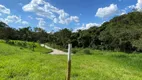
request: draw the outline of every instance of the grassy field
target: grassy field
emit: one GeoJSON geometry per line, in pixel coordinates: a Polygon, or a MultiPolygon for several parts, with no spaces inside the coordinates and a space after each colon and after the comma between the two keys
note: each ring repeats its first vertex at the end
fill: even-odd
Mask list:
{"type": "MultiPolygon", "coordinates": [[[[67,68],[66,64],[67,56],[65,55],[54,55],[44,54],[39,51],[38,50],[33,52],[34,51],[25,48],[21,49],[20,47],[16,46],[14,46],[0,42],[0,80],[65,80],[66,66],[67,68]]],[[[71,80],[142,80],[142,54],[125,54],[121,52],[114,52],[104,51],[90,50],[90,53],[92,53],[92,55],[82,55],[84,52],[81,48],[80,51],[75,54],[77,55],[72,55],[72,69],[71,80]]]]}

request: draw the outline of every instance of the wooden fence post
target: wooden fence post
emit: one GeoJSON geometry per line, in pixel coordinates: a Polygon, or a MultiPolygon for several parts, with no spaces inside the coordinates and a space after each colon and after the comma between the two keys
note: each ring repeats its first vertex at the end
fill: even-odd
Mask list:
{"type": "Polygon", "coordinates": [[[70,80],[71,70],[71,54],[72,44],[68,44],[68,61],[67,65],[68,63],[67,67],[68,65],[67,70],[67,75],[66,80],[70,80]]]}

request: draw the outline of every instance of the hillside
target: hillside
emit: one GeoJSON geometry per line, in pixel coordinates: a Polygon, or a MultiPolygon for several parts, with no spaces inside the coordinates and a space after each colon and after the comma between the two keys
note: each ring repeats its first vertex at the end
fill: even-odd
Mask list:
{"type": "Polygon", "coordinates": [[[142,50],[141,46],[142,46],[141,42],[142,36],[141,37],[142,33],[142,13],[138,12],[133,12],[120,16],[114,18],[108,22],[104,23],[101,27],[104,27],[103,32],[102,30],[99,36],[99,38],[102,42],[102,45],[107,49],[116,50],[129,52],[134,51],[140,51],[142,50]]]}

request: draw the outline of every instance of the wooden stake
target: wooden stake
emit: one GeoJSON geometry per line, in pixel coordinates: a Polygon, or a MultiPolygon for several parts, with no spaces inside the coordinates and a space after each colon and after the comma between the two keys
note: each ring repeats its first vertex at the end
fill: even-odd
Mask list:
{"type": "Polygon", "coordinates": [[[66,80],[70,80],[71,70],[71,51],[72,45],[70,44],[68,44],[68,63],[67,67],[68,65],[67,71],[67,75],[66,80]]]}

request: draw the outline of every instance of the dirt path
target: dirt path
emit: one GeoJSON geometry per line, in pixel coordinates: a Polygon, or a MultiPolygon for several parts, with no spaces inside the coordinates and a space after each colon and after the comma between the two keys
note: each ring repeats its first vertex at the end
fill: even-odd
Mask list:
{"type": "Polygon", "coordinates": [[[64,52],[60,50],[52,48],[46,45],[42,44],[41,45],[43,48],[45,45],[45,48],[49,49],[53,49],[51,50],[54,51],[48,54],[57,55],[63,55],[68,53],[66,52],[64,52]]]}

